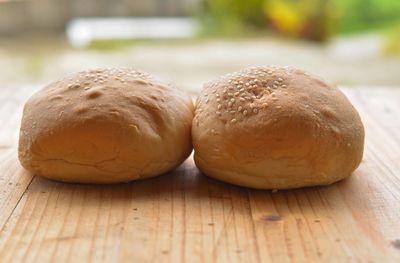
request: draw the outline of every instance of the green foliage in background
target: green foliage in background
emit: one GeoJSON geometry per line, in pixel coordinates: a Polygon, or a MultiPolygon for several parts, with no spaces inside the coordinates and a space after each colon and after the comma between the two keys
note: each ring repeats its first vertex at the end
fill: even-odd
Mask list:
{"type": "Polygon", "coordinates": [[[203,12],[199,16],[202,23],[202,33],[206,35],[214,35],[233,36],[241,34],[247,31],[251,31],[264,26],[265,19],[263,12],[259,8],[263,6],[264,0],[249,0],[245,1],[235,0],[204,0],[203,12]]]}
{"type": "Polygon", "coordinates": [[[264,13],[269,27],[279,32],[296,37],[306,38],[318,41],[324,41],[331,34],[335,19],[332,5],[332,1],[328,0],[266,0],[263,7],[264,13]]]}
{"type": "Polygon", "coordinates": [[[199,16],[203,26],[202,33],[206,35],[231,36],[244,35],[265,30],[274,31],[290,36],[310,39],[318,41],[324,41],[334,33],[345,33],[378,28],[395,22],[400,20],[400,0],[245,0],[205,0],[203,11],[199,16]]]}
{"type": "Polygon", "coordinates": [[[334,0],[335,4],[335,9],[340,19],[337,31],[345,33],[362,31],[380,28],[385,26],[389,26],[396,22],[400,22],[400,0],[334,0]]]}
{"type": "Polygon", "coordinates": [[[385,33],[386,38],[385,45],[385,52],[390,55],[395,55],[400,56],[400,23],[388,29],[385,33]]]}

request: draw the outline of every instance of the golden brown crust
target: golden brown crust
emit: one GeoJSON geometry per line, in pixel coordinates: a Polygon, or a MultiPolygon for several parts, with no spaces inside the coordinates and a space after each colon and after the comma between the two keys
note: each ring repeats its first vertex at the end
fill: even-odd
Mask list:
{"type": "Polygon", "coordinates": [[[146,73],[128,69],[97,69],[78,73],[60,81],[51,84],[31,97],[25,106],[21,127],[19,146],[19,158],[22,165],[38,175],[62,181],[92,183],[106,183],[127,181],[159,175],[179,165],[192,151],[190,130],[193,114],[193,105],[190,97],[169,84],[165,83],[146,73]]]}
{"type": "Polygon", "coordinates": [[[358,113],[344,95],[336,87],[328,85],[318,78],[296,69],[273,67],[257,67],[230,74],[206,85],[198,99],[192,128],[192,132],[196,164],[205,174],[227,182],[249,187],[279,189],[329,184],[349,176],[358,166],[362,159],[364,139],[364,129],[358,113]]]}

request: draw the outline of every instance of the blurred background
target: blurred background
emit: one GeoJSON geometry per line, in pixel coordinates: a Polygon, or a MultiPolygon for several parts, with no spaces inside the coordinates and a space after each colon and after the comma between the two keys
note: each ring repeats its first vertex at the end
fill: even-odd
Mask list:
{"type": "Polygon", "coordinates": [[[40,86],[72,72],[95,67],[131,67],[151,72],[167,78],[193,92],[198,91],[204,82],[226,73],[248,66],[265,65],[289,65],[305,69],[321,76],[331,82],[339,85],[400,86],[400,0],[180,0],[0,0],[0,87],[24,85],[40,86]]]}

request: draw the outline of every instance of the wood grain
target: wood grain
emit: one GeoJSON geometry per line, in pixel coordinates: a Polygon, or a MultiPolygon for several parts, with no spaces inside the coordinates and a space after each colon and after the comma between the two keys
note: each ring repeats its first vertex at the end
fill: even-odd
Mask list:
{"type": "Polygon", "coordinates": [[[0,151],[0,262],[400,262],[400,89],[359,87],[343,89],[359,111],[366,127],[366,145],[363,163],[352,177],[327,187],[316,187],[276,192],[246,189],[222,183],[203,176],[195,167],[191,157],[176,171],[157,178],[124,184],[106,186],[59,183],[32,176],[21,168],[17,160],[15,149],[21,105],[30,91],[25,88],[0,96],[2,122],[6,124],[0,134],[0,141],[4,146],[0,151]],[[14,112],[7,115],[4,110],[14,112]]]}
{"type": "Polygon", "coordinates": [[[10,216],[24,193],[26,189],[32,180],[33,176],[24,170],[16,164],[16,152],[13,148],[8,150],[4,150],[0,152],[0,158],[1,162],[0,167],[1,174],[0,179],[0,230],[4,225],[10,216]]]}
{"type": "Polygon", "coordinates": [[[0,98],[0,119],[2,127],[0,130],[0,212],[0,229],[2,229],[4,225],[17,205],[26,189],[30,183],[33,177],[16,164],[16,155],[17,157],[16,147],[19,131],[19,125],[22,113],[22,106],[25,101],[38,87],[23,86],[19,87],[1,87],[0,98]]]}

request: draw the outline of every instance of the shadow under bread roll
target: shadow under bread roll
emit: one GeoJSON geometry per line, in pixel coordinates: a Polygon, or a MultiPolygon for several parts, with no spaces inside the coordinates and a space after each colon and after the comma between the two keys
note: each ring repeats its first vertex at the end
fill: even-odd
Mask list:
{"type": "Polygon", "coordinates": [[[191,127],[194,111],[191,98],[186,94],[175,87],[147,73],[126,69],[96,69],[78,73],[49,85],[32,96],[25,104],[21,126],[19,144],[19,160],[24,167],[37,175],[61,181],[87,183],[116,183],[156,176],[175,168],[187,158],[192,150],[191,139],[191,127]]]}

